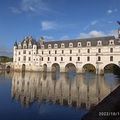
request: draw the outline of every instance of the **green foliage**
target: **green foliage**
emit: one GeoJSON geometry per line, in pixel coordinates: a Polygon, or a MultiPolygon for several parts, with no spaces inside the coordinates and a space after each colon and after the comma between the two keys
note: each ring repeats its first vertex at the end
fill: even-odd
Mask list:
{"type": "Polygon", "coordinates": [[[6,56],[0,56],[0,63],[12,62],[13,60],[14,59],[6,56]]]}

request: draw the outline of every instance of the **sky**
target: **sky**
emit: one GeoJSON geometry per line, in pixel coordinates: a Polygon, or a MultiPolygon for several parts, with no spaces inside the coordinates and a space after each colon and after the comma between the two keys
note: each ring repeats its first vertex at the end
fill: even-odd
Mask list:
{"type": "Polygon", "coordinates": [[[46,41],[55,40],[75,39],[89,37],[98,37],[102,36],[113,35],[117,36],[117,30],[119,26],[116,22],[116,21],[120,21],[120,0],[0,0],[0,56],[3,55],[12,56],[12,52],[14,43],[16,41],[18,42],[23,40],[25,36],[32,36],[37,40],[39,40],[42,35],[44,37],[46,41]]]}

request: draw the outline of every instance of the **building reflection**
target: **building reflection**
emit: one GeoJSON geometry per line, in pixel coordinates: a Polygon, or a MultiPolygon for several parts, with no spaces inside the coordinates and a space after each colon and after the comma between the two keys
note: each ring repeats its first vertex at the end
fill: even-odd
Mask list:
{"type": "Polygon", "coordinates": [[[107,83],[104,76],[98,76],[94,74],[81,74],[73,75],[71,78],[71,74],[57,73],[49,73],[43,72],[45,73],[38,73],[40,72],[33,73],[29,72],[23,73],[14,72],[13,74],[12,85],[12,91],[11,91],[13,99],[14,99],[21,102],[22,106],[30,106],[33,102],[37,101],[38,102],[50,102],[62,105],[66,105],[71,106],[80,107],[88,109],[97,104],[115,88],[117,83],[114,80],[113,84],[109,84],[108,81],[107,83]]]}

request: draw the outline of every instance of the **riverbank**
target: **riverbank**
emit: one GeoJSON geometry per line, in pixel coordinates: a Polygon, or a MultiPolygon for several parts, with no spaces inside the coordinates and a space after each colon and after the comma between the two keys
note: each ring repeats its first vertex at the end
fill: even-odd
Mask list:
{"type": "Polygon", "coordinates": [[[83,120],[120,120],[120,86],[119,86],[105,98],[97,105],[86,114],[82,119],[83,120]]]}

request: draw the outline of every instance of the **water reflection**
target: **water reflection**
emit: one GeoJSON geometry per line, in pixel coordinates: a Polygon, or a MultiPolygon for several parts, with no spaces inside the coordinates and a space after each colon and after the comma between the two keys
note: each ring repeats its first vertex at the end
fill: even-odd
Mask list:
{"type": "Polygon", "coordinates": [[[45,73],[47,72],[41,73],[33,73],[29,72],[23,73],[14,72],[13,74],[12,83],[12,95],[13,99],[15,99],[21,102],[22,106],[30,106],[33,102],[37,101],[38,102],[45,102],[56,103],[56,104],[72,106],[80,107],[89,109],[90,108],[98,103],[114,89],[119,83],[118,84],[118,79],[115,75],[111,74],[108,74],[104,76],[98,76],[94,74],[87,73],[87,74],[76,74],[53,73],[45,73]],[[112,79],[111,81],[111,77],[112,75],[112,79]]]}

